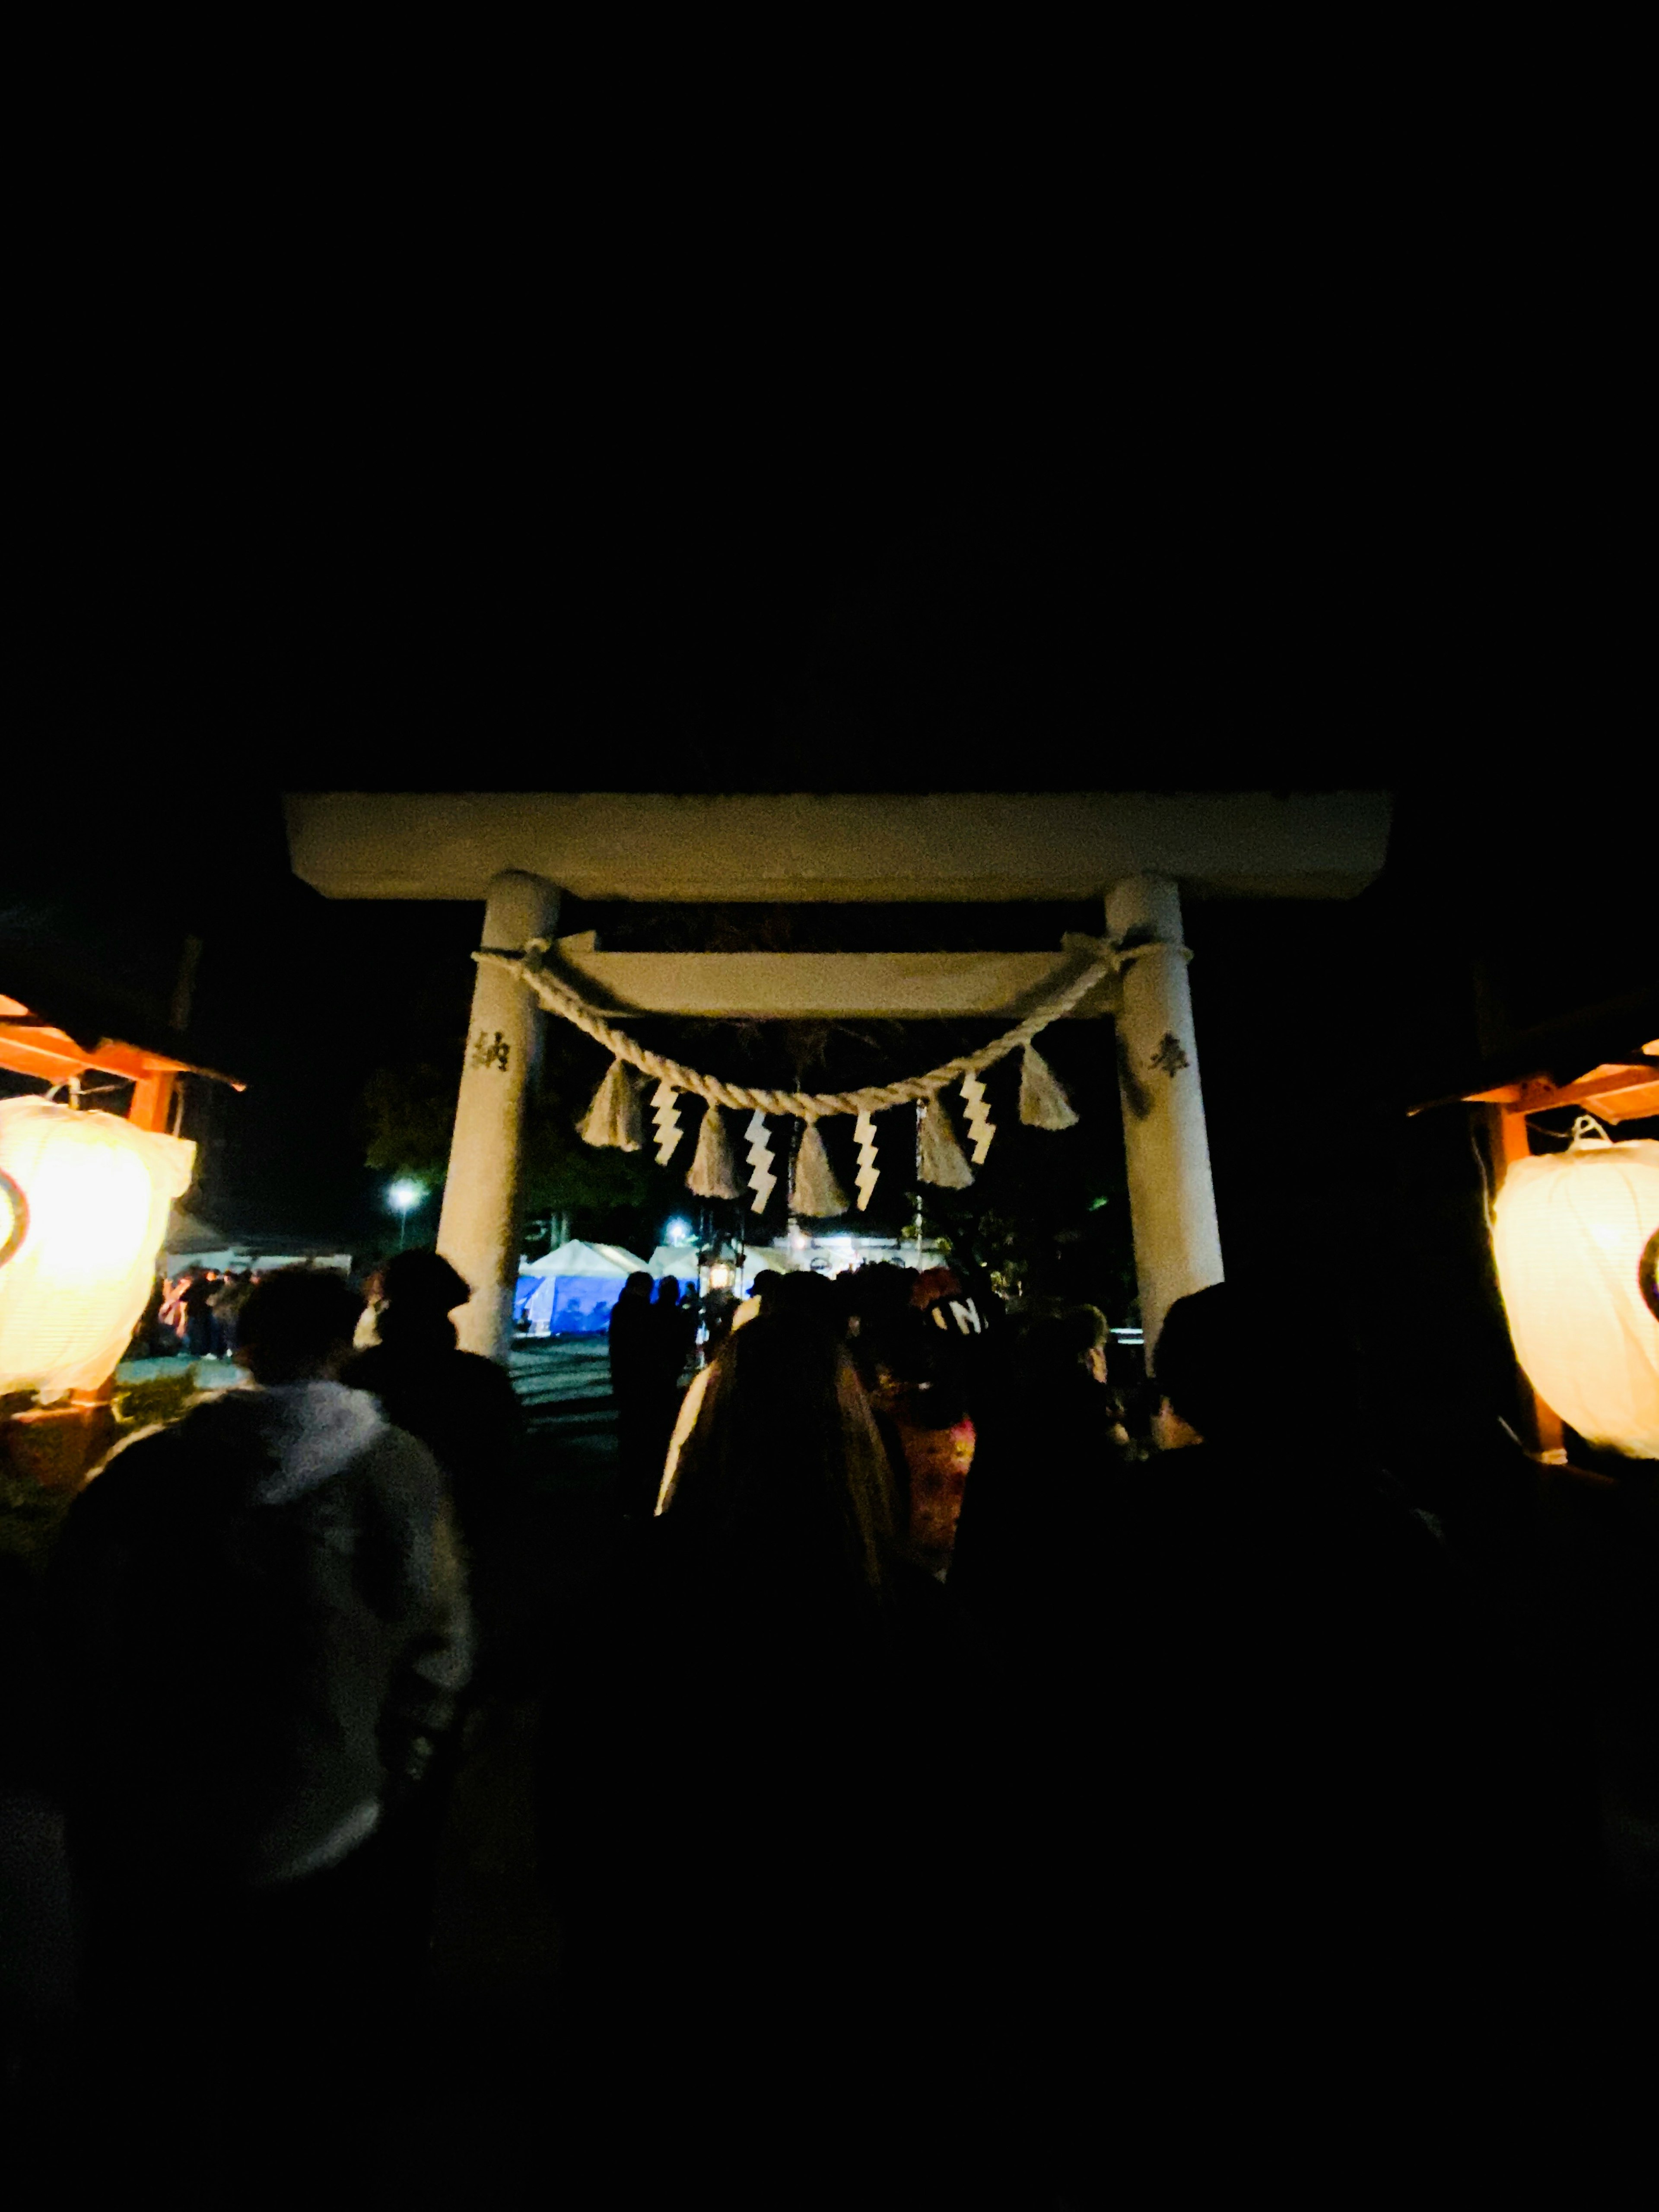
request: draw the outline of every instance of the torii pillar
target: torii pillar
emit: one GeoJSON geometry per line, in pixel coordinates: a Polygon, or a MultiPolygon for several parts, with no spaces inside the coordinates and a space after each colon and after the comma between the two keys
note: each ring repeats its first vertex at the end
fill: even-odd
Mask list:
{"type": "Polygon", "coordinates": [[[1166,1313],[1176,1299],[1224,1279],[1177,884],[1167,878],[1144,874],[1119,882],[1106,896],[1107,933],[1122,956],[1121,1010],[1118,1016],[1119,1068],[1133,1237],[1148,1364],[1166,1313]]]}
{"type": "MultiPolygon", "coordinates": [[[[511,1342],[512,1311],[521,1232],[520,1164],[526,1103],[539,1055],[544,1016],[533,994],[498,967],[478,963],[436,1248],[473,1285],[473,1296],[457,1320],[460,1348],[504,1360],[511,1342]]],[[[561,897],[557,885],[529,872],[506,869],[489,884],[482,945],[517,953],[530,938],[555,935],[561,897]]]]}

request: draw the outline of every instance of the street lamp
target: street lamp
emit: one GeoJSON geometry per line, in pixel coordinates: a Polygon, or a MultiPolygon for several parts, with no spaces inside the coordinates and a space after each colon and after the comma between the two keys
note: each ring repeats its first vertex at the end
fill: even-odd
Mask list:
{"type": "Polygon", "coordinates": [[[400,1224],[399,1250],[404,1249],[408,1218],[410,1212],[422,1204],[427,1194],[424,1187],[412,1180],[400,1179],[389,1187],[387,1194],[388,1202],[398,1213],[400,1224]]]}

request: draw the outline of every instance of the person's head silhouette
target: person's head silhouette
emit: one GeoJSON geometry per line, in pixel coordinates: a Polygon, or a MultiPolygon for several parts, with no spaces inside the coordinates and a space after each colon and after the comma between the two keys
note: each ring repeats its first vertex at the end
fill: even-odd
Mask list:
{"type": "Polygon", "coordinates": [[[295,1267],[283,1270],[256,1284],[248,1295],[238,1321],[236,1360],[262,1385],[336,1377],[351,1353],[353,1336],[363,1300],[342,1276],[320,1268],[295,1267]]]}
{"type": "Polygon", "coordinates": [[[382,1343],[455,1343],[455,1330],[448,1316],[470,1301],[471,1288],[455,1267],[435,1252],[419,1250],[399,1253],[386,1262],[380,1274],[380,1308],[377,1328],[382,1343]]]}

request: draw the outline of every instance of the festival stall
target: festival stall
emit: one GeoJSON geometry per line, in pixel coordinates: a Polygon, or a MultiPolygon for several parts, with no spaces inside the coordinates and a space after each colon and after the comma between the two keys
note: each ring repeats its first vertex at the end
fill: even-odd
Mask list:
{"type": "Polygon", "coordinates": [[[941,1264],[945,1256],[941,1249],[925,1242],[919,1246],[914,1237],[882,1237],[842,1232],[815,1232],[798,1224],[793,1231],[775,1243],[747,1247],[738,1271],[745,1296],[751,1290],[757,1275],[766,1269],[782,1273],[811,1272],[834,1278],[858,1267],[878,1263],[896,1264],[921,1272],[941,1264]]]}
{"type": "Polygon", "coordinates": [[[270,1250],[258,1239],[246,1242],[223,1241],[206,1247],[177,1246],[171,1243],[160,1260],[162,1270],[169,1278],[193,1270],[264,1275],[289,1267],[303,1266],[350,1275],[354,1263],[353,1254],[307,1246],[303,1249],[270,1250]]]}
{"type": "Polygon", "coordinates": [[[619,1247],[572,1239],[536,1262],[521,1262],[514,1304],[515,1319],[521,1318],[532,1337],[602,1334],[607,1330],[611,1313],[629,1274],[648,1271],[646,1262],[619,1247]]]}

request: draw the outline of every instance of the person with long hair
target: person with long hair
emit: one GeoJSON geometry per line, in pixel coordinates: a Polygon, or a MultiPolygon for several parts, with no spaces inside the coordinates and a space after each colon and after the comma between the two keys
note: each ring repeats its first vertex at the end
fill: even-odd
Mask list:
{"type": "Polygon", "coordinates": [[[889,1571],[892,1517],[887,1464],[868,1403],[850,1358],[828,1328],[779,1319],[757,1321],[733,1335],[714,1364],[697,1423],[682,1452],[670,1534],[678,1542],[708,1550],[712,1567],[765,1577],[768,1568],[784,1571],[791,1585],[848,1603],[879,1595],[889,1571]]]}
{"type": "Polygon", "coordinates": [[[550,1701],[544,1738],[544,1856],[562,1914],[595,2110],[608,2091],[678,2129],[727,2128],[722,2158],[756,2149],[760,2125],[784,2126],[824,2158],[837,2138],[854,2161],[906,2136],[938,2160],[980,2139],[950,2107],[991,2049],[999,1955],[982,1810],[995,1700],[948,1591],[895,1548],[888,1461],[831,1302],[783,1301],[732,1334],[714,1361],[671,1493],[572,1644],[568,1674],[592,1688],[550,1701]],[[970,1946],[957,1942],[970,1900],[977,1915],[970,1946]]]}

